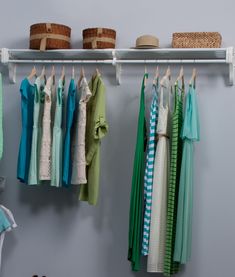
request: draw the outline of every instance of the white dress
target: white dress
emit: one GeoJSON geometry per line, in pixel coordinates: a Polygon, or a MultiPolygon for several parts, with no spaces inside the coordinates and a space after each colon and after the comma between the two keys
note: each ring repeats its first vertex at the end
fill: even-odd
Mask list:
{"type": "Polygon", "coordinates": [[[170,83],[168,79],[164,79],[164,88],[162,85],[160,93],[159,113],[157,129],[158,138],[159,138],[155,155],[153,183],[152,202],[151,218],[150,229],[149,252],[147,264],[147,272],[164,272],[165,241],[166,229],[167,205],[168,182],[170,165],[169,122],[169,100],[171,88],[170,83]],[[163,104],[167,98],[166,105],[163,104]]]}
{"type": "Polygon", "coordinates": [[[86,165],[85,148],[85,144],[86,122],[86,105],[90,98],[92,94],[89,88],[87,81],[85,77],[81,80],[81,85],[79,88],[80,96],[79,105],[79,109],[77,113],[76,123],[75,130],[75,136],[73,148],[73,157],[72,174],[71,183],[74,184],[85,184],[87,183],[86,172],[86,165]]]}
{"type": "Polygon", "coordinates": [[[50,180],[51,178],[51,148],[52,144],[51,131],[51,108],[52,100],[53,78],[49,77],[47,81],[46,85],[44,89],[45,97],[44,108],[42,124],[42,139],[41,144],[40,159],[40,163],[39,176],[40,180],[50,180]]]}

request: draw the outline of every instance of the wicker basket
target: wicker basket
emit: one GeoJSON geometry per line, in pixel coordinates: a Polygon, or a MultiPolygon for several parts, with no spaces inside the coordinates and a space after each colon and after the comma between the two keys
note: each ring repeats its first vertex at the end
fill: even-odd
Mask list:
{"type": "Polygon", "coordinates": [[[111,48],[115,48],[116,36],[116,31],[112,29],[104,28],[89,28],[83,30],[83,48],[86,49],[100,49],[111,48]]]}
{"type": "Polygon", "coordinates": [[[186,33],[173,33],[172,43],[172,47],[175,48],[220,48],[221,46],[222,39],[221,35],[217,32],[190,32],[186,33]]]}
{"type": "Polygon", "coordinates": [[[30,49],[39,49],[43,51],[47,49],[68,49],[70,48],[70,44],[71,28],[67,26],[59,24],[49,23],[39,23],[30,26],[30,49]]]}

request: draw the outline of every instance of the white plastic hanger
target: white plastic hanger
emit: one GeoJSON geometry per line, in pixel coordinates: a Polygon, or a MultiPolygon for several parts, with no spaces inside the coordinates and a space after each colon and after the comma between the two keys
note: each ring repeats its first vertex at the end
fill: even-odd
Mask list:
{"type": "Polygon", "coordinates": [[[195,89],[196,83],[196,77],[197,75],[196,68],[193,68],[192,76],[189,83],[191,86],[192,84],[195,89]]]}

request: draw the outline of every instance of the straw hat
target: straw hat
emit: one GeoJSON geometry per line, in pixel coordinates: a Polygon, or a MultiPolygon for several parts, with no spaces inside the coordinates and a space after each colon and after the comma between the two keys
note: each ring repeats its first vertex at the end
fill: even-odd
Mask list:
{"type": "Polygon", "coordinates": [[[150,35],[143,35],[139,37],[136,40],[136,46],[132,48],[142,49],[146,49],[157,48],[159,47],[159,39],[157,37],[150,35]]]}

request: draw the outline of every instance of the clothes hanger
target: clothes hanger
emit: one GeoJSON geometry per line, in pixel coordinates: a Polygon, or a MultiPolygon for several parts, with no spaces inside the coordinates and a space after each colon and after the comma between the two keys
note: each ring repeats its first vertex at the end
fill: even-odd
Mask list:
{"type": "Polygon", "coordinates": [[[29,74],[27,78],[30,80],[31,79],[34,77],[38,76],[36,75],[37,71],[35,65],[32,69],[30,74],[29,74]]]}
{"type": "Polygon", "coordinates": [[[195,89],[196,83],[196,77],[197,75],[196,68],[193,68],[192,76],[189,83],[191,86],[192,84],[195,89]]]}
{"type": "Polygon", "coordinates": [[[76,78],[75,77],[75,69],[73,65],[72,70],[72,79],[76,78]]]}
{"type": "Polygon", "coordinates": [[[146,63],[146,62],[145,60],[144,74],[144,86],[146,86],[147,82],[148,75],[145,74],[148,74],[146,63]]]}
{"type": "Polygon", "coordinates": [[[155,86],[159,77],[159,66],[157,66],[155,73],[154,80],[153,78],[153,83],[155,86]]]}
{"type": "Polygon", "coordinates": [[[180,81],[181,81],[181,82],[182,87],[180,88],[179,86],[178,88],[181,92],[184,88],[184,70],[182,65],[180,71],[180,72],[176,80],[175,85],[180,81]]]}
{"type": "Polygon", "coordinates": [[[55,67],[53,64],[51,72],[51,76],[53,79],[53,84],[55,84],[55,67]]]}
{"type": "Polygon", "coordinates": [[[60,80],[61,79],[64,85],[65,82],[65,67],[63,66],[62,68],[60,80]]]}
{"type": "Polygon", "coordinates": [[[182,65],[180,71],[180,72],[176,80],[176,82],[181,81],[179,80],[183,80],[184,76],[184,70],[182,65]]]}
{"type": "Polygon", "coordinates": [[[78,86],[79,88],[82,80],[85,76],[85,72],[83,67],[81,67],[80,76],[78,82],[78,86]]]}
{"type": "Polygon", "coordinates": [[[161,86],[165,87],[164,82],[166,79],[170,80],[171,78],[171,73],[170,66],[168,66],[168,67],[165,74],[161,80],[160,83],[161,86]]]}
{"type": "Polygon", "coordinates": [[[40,76],[41,81],[44,77],[44,80],[46,84],[46,79],[45,70],[45,66],[43,66],[40,76]]]}

